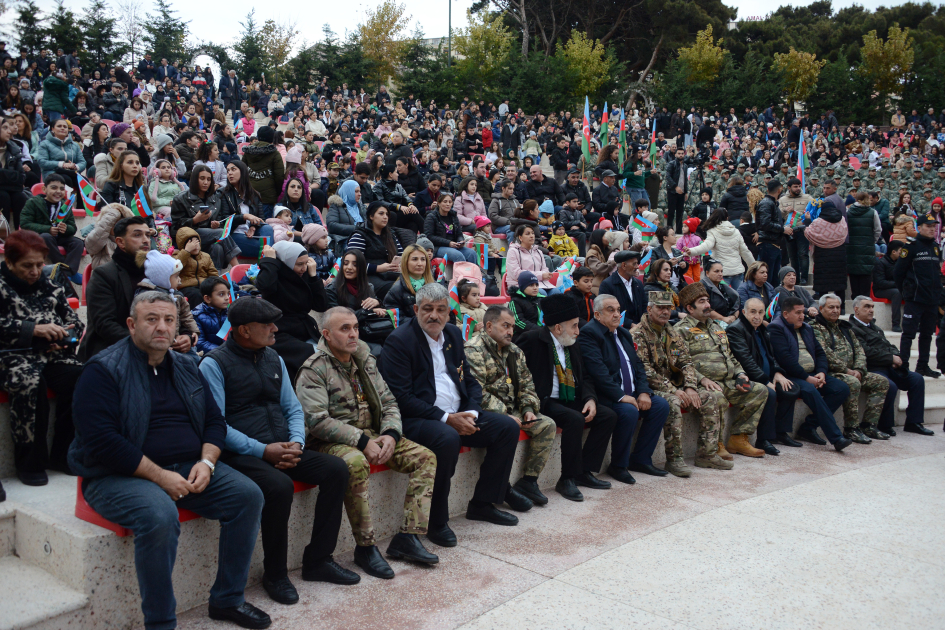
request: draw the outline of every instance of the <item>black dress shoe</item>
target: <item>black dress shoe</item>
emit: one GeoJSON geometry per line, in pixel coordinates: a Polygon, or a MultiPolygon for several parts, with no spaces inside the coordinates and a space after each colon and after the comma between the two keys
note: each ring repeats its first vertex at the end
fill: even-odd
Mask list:
{"type": "Polygon", "coordinates": [[[590,472],[586,471],[577,476],[574,480],[576,485],[582,486],[594,489],[609,489],[613,486],[610,482],[599,479],[590,472]]]}
{"type": "Polygon", "coordinates": [[[560,478],[555,487],[555,490],[565,498],[571,501],[577,502],[581,502],[584,500],[584,496],[577,487],[574,479],[568,478],[560,478]]]}
{"type": "Polygon", "coordinates": [[[255,629],[264,629],[269,627],[272,622],[270,616],[249,603],[245,602],[237,607],[219,608],[209,604],[209,618],[216,620],[221,620],[230,621],[244,628],[255,629]]]}
{"type": "Polygon", "coordinates": [[[262,579],[262,586],[269,596],[275,601],[282,604],[289,605],[296,604],[299,600],[299,594],[287,576],[272,581],[264,575],[262,579]]]}
{"type": "Polygon", "coordinates": [[[787,433],[778,433],[776,439],[777,442],[783,445],[791,447],[801,447],[804,445],[802,443],[794,439],[787,433]]]}
{"type": "Polygon", "coordinates": [[[26,472],[22,471],[18,471],[17,476],[24,485],[33,486],[43,486],[48,484],[48,477],[45,471],[26,472]]]}
{"type": "Polygon", "coordinates": [[[928,436],[934,435],[934,431],[926,428],[923,424],[913,423],[906,423],[903,428],[903,432],[908,432],[915,433],[928,436]]]}
{"type": "Polygon", "coordinates": [[[447,524],[435,527],[431,525],[428,529],[427,536],[428,540],[441,547],[455,547],[457,544],[457,539],[455,534],[447,524]]]}
{"type": "Polygon", "coordinates": [[[439,560],[438,556],[426,550],[417,536],[413,534],[399,533],[393,537],[393,538],[386,552],[389,557],[427,564],[436,564],[439,560]]]}
{"type": "Polygon", "coordinates": [[[854,442],[850,439],[845,437],[841,437],[837,442],[833,444],[834,447],[838,452],[841,451],[852,444],[854,442]]]}
{"type": "Polygon", "coordinates": [[[900,333],[903,331],[902,330],[901,326],[897,325],[893,325],[891,329],[893,333],[900,333]]]}
{"type": "Polygon", "coordinates": [[[310,567],[303,566],[302,573],[302,579],[306,581],[319,581],[342,585],[352,585],[360,582],[360,575],[343,567],[335,562],[332,556],[328,556],[328,558],[315,564],[310,567]]]}
{"type": "Polygon", "coordinates": [[[894,428],[891,428],[887,429],[882,429],[885,433],[891,437],[893,437],[897,436],[897,433],[894,428]]]}
{"type": "Polygon", "coordinates": [[[629,485],[636,484],[635,480],[626,468],[622,468],[614,466],[609,466],[606,472],[616,480],[629,485]]]}
{"type": "Polygon", "coordinates": [[[810,429],[800,428],[795,434],[797,438],[819,445],[825,445],[827,444],[826,440],[820,438],[815,429],[810,429]]]}
{"type": "Polygon", "coordinates": [[[545,505],[548,503],[548,499],[541,491],[536,481],[534,480],[522,478],[512,487],[530,500],[536,505],[545,505]]]}
{"type": "Polygon", "coordinates": [[[653,476],[662,477],[669,475],[667,471],[657,468],[651,464],[640,464],[631,462],[628,467],[628,471],[636,472],[653,476]]]}
{"type": "Polygon", "coordinates": [[[509,487],[506,494],[505,503],[514,510],[520,512],[527,512],[534,507],[534,503],[527,497],[514,488],[513,487],[509,487]]]}
{"type": "Polygon", "coordinates": [[[780,454],[780,451],[768,440],[757,440],[754,447],[763,450],[766,454],[776,456],[780,454]]]}
{"type": "Polygon", "coordinates": [[[466,516],[467,520],[483,521],[505,526],[514,526],[518,524],[518,517],[498,509],[493,504],[478,504],[471,501],[468,505],[466,516]]]}
{"type": "Polygon", "coordinates": [[[933,370],[927,366],[915,369],[916,373],[924,377],[928,377],[938,379],[943,373],[933,370]]]}
{"type": "Polygon", "coordinates": [[[369,546],[357,546],[354,553],[354,562],[360,567],[369,575],[382,579],[393,579],[395,575],[394,571],[383,557],[375,545],[369,546]]]}
{"type": "Polygon", "coordinates": [[[845,437],[851,440],[855,443],[862,444],[869,444],[873,441],[865,435],[857,428],[853,428],[851,429],[844,429],[843,433],[845,437]]]}

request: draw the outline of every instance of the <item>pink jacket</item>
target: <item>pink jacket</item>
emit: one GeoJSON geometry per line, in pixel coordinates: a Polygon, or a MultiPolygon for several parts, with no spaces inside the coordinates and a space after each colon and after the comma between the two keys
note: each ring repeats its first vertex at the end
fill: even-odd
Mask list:
{"type": "Polygon", "coordinates": [[[290,227],[280,219],[275,217],[273,218],[266,219],[266,223],[273,227],[275,241],[276,243],[289,240],[287,233],[290,227]]]}
{"type": "Polygon", "coordinates": [[[457,213],[460,224],[463,226],[474,224],[476,216],[486,216],[486,210],[483,199],[477,192],[471,200],[467,193],[461,193],[455,199],[453,208],[457,213]]]}
{"type": "Polygon", "coordinates": [[[534,244],[530,250],[523,249],[519,243],[515,243],[510,246],[506,259],[507,285],[517,286],[518,277],[522,271],[532,271],[539,279],[539,287],[544,288],[556,288],[550,282],[541,280],[542,274],[549,271],[547,267],[543,253],[534,244]]]}

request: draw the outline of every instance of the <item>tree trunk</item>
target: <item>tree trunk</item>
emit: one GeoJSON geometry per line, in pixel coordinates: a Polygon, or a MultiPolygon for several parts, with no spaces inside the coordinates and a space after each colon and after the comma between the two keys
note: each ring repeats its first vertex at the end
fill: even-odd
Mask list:
{"type": "MultiPolygon", "coordinates": [[[[661,45],[665,37],[665,33],[661,33],[661,36],[656,45],[651,56],[651,58],[648,64],[644,70],[640,72],[638,82],[642,82],[644,78],[648,75],[655,63],[661,45]]],[[[626,108],[630,109],[638,93],[639,92],[635,89],[631,91],[631,92],[627,102],[626,108]]]]}

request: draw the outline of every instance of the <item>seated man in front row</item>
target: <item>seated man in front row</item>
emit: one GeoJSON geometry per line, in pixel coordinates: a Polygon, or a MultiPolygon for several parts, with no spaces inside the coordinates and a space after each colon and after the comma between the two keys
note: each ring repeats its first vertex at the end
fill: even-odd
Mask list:
{"type": "Polygon", "coordinates": [[[178,506],[207,518],[221,521],[217,576],[210,592],[209,617],[230,620],[246,628],[266,628],[272,623],[269,616],[244,600],[244,590],[257,537],[264,498],[261,490],[253,481],[218,460],[228,430],[206,380],[200,374],[195,356],[168,351],[177,331],[177,305],[167,293],[148,291],[134,296],[127,324],[131,336],[118,342],[89,360],[77,384],[74,405],[75,439],[70,448],[69,461],[72,471],[83,477],[83,491],[88,504],[104,518],[134,531],[135,563],[146,629],[161,630],[177,627],[172,578],[180,529],[178,506]]]}
{"type": "Polygon", "coordinates": [[[904,431],[928,436],[935,435],[933,431],[924,426],[925,385],[923,377],[914,371],[910,371],[899,355],[899,349],[887,340],[883,331],[876,324],[873,318],[875,304],[870,298],[858,295],[854,300],[854,315],[849,321],[866,357],[866,366],[869,371],[884,376],[889,382],[889,387],[878,422],[878,430],[892,436],[896,435],[894,428],[896,409],[896,395],[899,389],[908,393],[908,403],[904,431]]]}
{"type": "Polygon", "coordinates": [[[394,578],[394,572],[378,551],[369,505],[369,478],[371,465],[387,465],[393,471],[409,474],[402,527],[387,548],[387,556],[435,565],[439,558],[424,548],[417,535],[427,533],[437,460],[430,450],[404,437],[399,409],[393,395],[380,375],[367,343],[359,340],[358,320],[354,312],[346,307],[335,307],[326,312],[321,328],[322,337],[314,354],[302,364],[297,377],[296,390],[305,413],[310,444],[317,450],[342,458],[348,466],[350,477],[344,502],[356,544],[355,562],[370,575],[384,579],[394,578]]]}
{"type": "Polygon", "coordinates": [[[458,543],[449,525],[449,490],[461,447],[485,447],[486,451],[473,497],[468,506],[466,517],[471,520],[484,520],[495,524],[515,526],[519,518],[494,507],[504,502],[519,435],[519,424],[507,415],[483,411],[480,406],[482,391],[466,361],[462,334],[456,326],[448,324],[450,311],[448,290],[440,284],[430,283],[416,291],[415,316],[395,330],[387,339],[377,367],[396,399],[403,418],[404,437],[428,447],[437,457],[437,465],[427,537],[437,545],[452,547],[458,543]]]}

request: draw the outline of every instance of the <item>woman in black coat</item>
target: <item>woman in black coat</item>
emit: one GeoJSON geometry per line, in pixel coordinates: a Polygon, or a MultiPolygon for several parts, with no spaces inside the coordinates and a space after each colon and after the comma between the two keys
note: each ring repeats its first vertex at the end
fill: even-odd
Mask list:
{"type": "Polygon", "coordinates": [[[394,230],[388,226],[389,218],[387,205],[380,201],[371,203],[365,214],[365,224],[357,227],[347,243],[347,248],[361,250],[368,264],[367,271],[368,280],[374,287],[379,299],[383,299],[398,277],[401,256],[403,248],[394,230]]]}
{"type": "Polygon", "coordinates": [[[344,306],[354,310],[359,326],[359,338],[370,346],[372,355],[379,356],[383,346],[383,339],[368,338],[365,325],[371,315],[387,317],[387,313],[376,297],[372,286],[367,279],[367,262],[360,250],[348,250],[342,259],[340,271],[327,291],[328,307],[344,306]]]}
{"type": "Polygon", "coordinates": [[[414,317],[414,307],[416,300],[416,291],[426,284],[434,282],[430,263],[425,251],[422,247],[415,245],[410,245],[405,248],[401,257],[400,275],[388,292],[384,299],[384,308],[389,309],[399,309],[401,320],[414,317]]]}
{"type": "Polygon", "coordinates": [[[705,286],[708,293],[712,312],[710,316],[718,321],[723,321],[730,325],[735,322],[738,316],[740,308],[740,299],[737,292],[727,283],[723,281],[723,264],[710,258],[706,257],[703,263],[704,269],[703,276],[700,281],[705,286]]]}
{"type": "Polygon", "coordinates": [[[845,237],[847,232],[845,222],[839,210],[829,201],[824,201],[821,207],[821,213],[805,231],[805,235],[814,247],[812,258],[815,271],[813,289],[816,297],[831,292],[839,296],[843,306],[847,280],[847,263],[845,237]]]}
{"type": "Polygon", "coordinates": [[[319,336],[318,326],[310,311],[323,312],[327,309],[328,303],[324,283],[317,275],[318,271],[314,260],[309,257],[302,245],[289,241],[283,241],[272,247],[266,246],[259,261],[259,271],[255,283],[262,296],[282,311],[273,347],[283,359],[290,377],[294,381],[297,372],[306,359],[314,353],[319,336]]]}
{"type": "Polygon", "coordinates": [[[12,230],[19,229],[19,217],[28,197],[24,191],[25,175],[22,162],[23,154],[17,143],[11,140],[16,128],[14,123],[7,122],[0,125],[0,148],[5,148],[5,153],[0,163],[0,207],[12,230]]]}
{"type": "Polygon", "coordinates": [[[749,211],[749,205],[747,197],[748,190],[743,179],[737,176],[731,178],[728,188],[722,197],[719,203],[719,207],[727,210],[730,222],[737,227],[739,224],[742,214],[749,211]]]}

